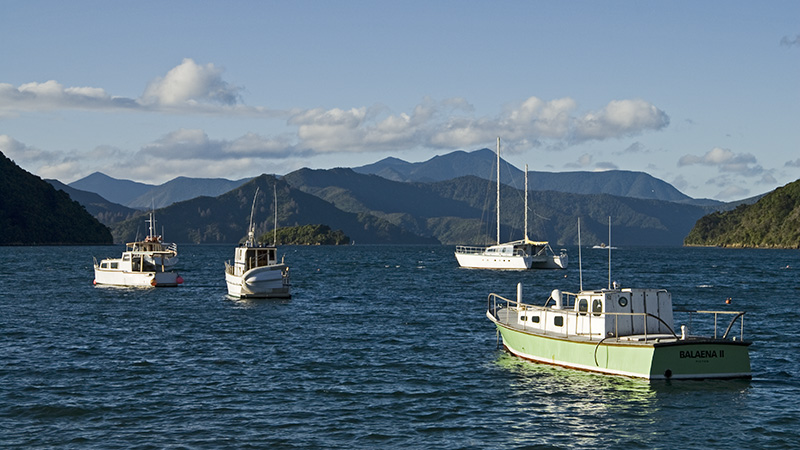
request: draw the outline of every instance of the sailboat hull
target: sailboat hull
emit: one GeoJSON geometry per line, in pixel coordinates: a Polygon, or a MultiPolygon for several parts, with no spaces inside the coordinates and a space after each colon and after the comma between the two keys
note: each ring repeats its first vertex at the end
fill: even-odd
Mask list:
{"type": "Polygon", "coordinates": [[[512,270],[526,270],[531,268],[531,258],[522,256],[492,256],[481,253],[462,253],[456,252],[455,256],[460,267],[468,268],[489,269],[512,270]]]}

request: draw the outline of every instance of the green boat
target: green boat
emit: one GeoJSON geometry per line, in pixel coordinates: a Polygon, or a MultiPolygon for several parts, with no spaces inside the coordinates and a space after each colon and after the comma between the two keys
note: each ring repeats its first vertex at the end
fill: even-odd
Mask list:
{"type": "Polygon", "coordinates": [[[674,379],[751,378],[751,372],[748,348],[751,343],[744,340],[743,311],[674,311],[689,317],[689,324],[713,327],[712,336],[695,336],[690,334],[690,326],[682,325],[680,334],[675,333],[671,293],[662,289],[631,289],[614,286],[608,289],[581,291],[577,293],[553,291],[543,306],[528,305],[522,301],[522,286],[518,284],[516,301],[491,293],[488,298],[487,316],[496,326],[506,350],[516,356],[527,360],[582,370],[652,380],[674,379]]]}

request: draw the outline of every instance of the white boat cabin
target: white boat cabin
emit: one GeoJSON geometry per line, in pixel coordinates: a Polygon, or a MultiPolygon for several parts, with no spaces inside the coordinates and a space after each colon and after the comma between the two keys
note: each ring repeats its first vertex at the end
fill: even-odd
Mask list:
{"type": "Polygon", "coordinates": [[[525,330],[547,334],[581,337],[592,339],[602,339],[611,337],[632,339],[636,336],[644,337],[659,334],[673,335],[673,313],[671,295],[668,291],[661,289],[619,289],[584,291],[577,294],[554,290],[545,307],[521,304],[521,287],[518,286],[517,326],[525,330]],[[555,303],[549,307],[550,299],[555,303]]]}
{"type": "Polygon", "coordinates": [[[277,248],[272,246],[266,247],[262,247],[240,246],[235,249],[235,258],[233,270],[233,274],[239,276],[254,268],[267,266],[277,264],[277,248]]]}

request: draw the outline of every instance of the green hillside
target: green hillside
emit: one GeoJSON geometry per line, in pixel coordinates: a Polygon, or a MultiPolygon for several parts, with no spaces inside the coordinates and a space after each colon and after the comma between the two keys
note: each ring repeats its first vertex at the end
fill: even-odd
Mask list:
{"type": "MultiPolygon", "coordinates": [[[[488,244],[495,242],[496,232],[494,205],[496,200],[495,185],[482,178],[470,176],[434,183],[414,183],[393,181],[373,175],[360,174],[348,169],[317,170],[303,169],[285,176],[285,180],[297,189],[313,194],[345,211],[376,216],[418,235],[435,238],[443,244],[488,244]]],[[[548,191],[530,191],[529,196],[529,238],[547,240],[556,245],[577,244],[577,218],[582,217],[582,242],[592,245],[607,241],[608,215],[612,216],[614,232],[620,245],[679,245],[698,218],[709,212],[707,208],[664,201],[612,196],[607,194],[587,195],[548,191]]],[[[523,238],[524,221],[524,192],[503,184],[501,188],[501,242],[523,238]]]]}
{"type": "Polygon", "coordinates": [[[684,244],[690,246],[750,247],[755,248],[800,248],[800,180],[779,188],[763,197],[756,204],[742,205],[731,211],[713,213],[700,218],[685,239],[684,244]]]}
{"type": "MultiPolygon", "coordinates": [[[[257,187],[261,190],[256,202],[254,222],[258,235],[273,229],[274,215],[273,186],[277,186],[278,228],[299,226],[311,224],[324,224],[335,230],[341,230],[352,239],[359,243],[381,243],[406,244],[439,243],[435,239],[421,237],[405,230],[387,221],[366,213],[357,213],[342,211],[324,200],[291,187],[284,180],[268,175],[262,175],[219,197],[201,197],[173,204],[155,211],[159,229],[164,226],[166,240],[177,242],[204,243],[238,243],[246,237],[254,194],[257,187]]],[[[140,216],[114,225],[113,232],[115,242],[125,242],[144,235],[145,229],[144,217],[140,216]]]]}
{"type": "Polygon", "coordinates": [[[108,229],[89,214],[81,204],[70,199],[69,195],[63,191],[57,190],[47,182],[36,176],[26,172],[0,152],[0,231],[0,245],[81,244],[110,244],[113,240],[108,229]]]}

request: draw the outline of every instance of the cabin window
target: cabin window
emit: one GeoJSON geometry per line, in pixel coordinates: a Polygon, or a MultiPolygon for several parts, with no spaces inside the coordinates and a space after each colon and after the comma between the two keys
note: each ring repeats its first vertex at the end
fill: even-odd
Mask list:
{"type": "Polygon", "coordinates": [[[554,325],[559,327],[563,326],[564,320],[563,316],[558,315],[560,316],[554,316],[554,325]]]}
{"type": "Polygon", "coordinates": [[[623,296],[619,298],[618,301],[619,306],[623,307],[623,308],[627,306],[628,302],[628,299],[625,297],[623,296]]]}
{"type": "Polygon", "coordinates": [[[111,270],[112,269],[118,269],[118,264],[117,262],[114,262],[110,263],[111,270]]]}
{"type": "Polygon", "coordinates": [[[586,315],[586,314],[588,310],[588,300],[584,298],[583,298],[579,300],[578,305],[578,310],[580,315],[586,315]]]}
{"type": "Polygon", "coordinates": [[[540,321],[540,320],[539,316],[530,316],[530,319],[532,323],[539,323],[540,321]]]}
{"type": "Polygon", "coordinates": [[[126,255],[128,254],[124,255],[123,256],[123,260],[125,261],[129,261],[130,259],[130,255],[126,255]]]}
{"type": "Polygon", "coordinates": [[[595,299],[592,303],[592,312],[593,312],[595,316],[599,316],[602,311],[602,301],[599,299],[595,299]]]}
{"type": "Polygon", "coordinates": [[[521,316],[520,319],[522,321],[527,321],[527,316],[521,316]]]}
{"type": "Polygon", "coordinates": [[[104,262],[105,263],[101,263],[101,268],[105,269],[108,268],[108,264],[104,262]]]}

